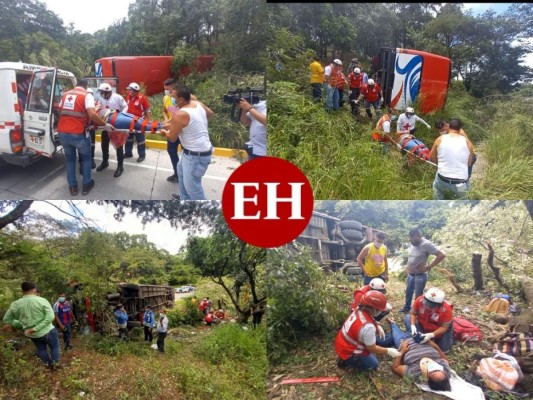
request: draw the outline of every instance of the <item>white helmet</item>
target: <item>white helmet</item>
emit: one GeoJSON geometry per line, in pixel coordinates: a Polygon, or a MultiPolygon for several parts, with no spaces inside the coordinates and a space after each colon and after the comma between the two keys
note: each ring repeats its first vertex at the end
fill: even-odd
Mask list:
{"type": "Polygon", "coordinates": [[[135,91],[140,91],[140,87],[137,83],[133,82],[127,87],[127,89],[131,89],[135,91]]]}
{"type": "Polygon", "coordinates": [[[370,286],[372,290],[377,290],[382,291],[382,292],[386,290],[386,286],[384,281],[380,278],[374,278],[370,281],[369,286],[370,286]]]}
{"type": "Polygon", "coordinates": [[[338,65],[342,66],[342,61],[338,59],[334,59],[333,63],[337,64],[338,65]]]}
{"type": "Polygon", "coordinates": [[[98,90],[104,92],[111,92],[112,90],[111,86],[107,83],[103,83],[99,86],[98,90]]]}
{"type": "Polygon", "coordinates": [[[361,72],[360,68],[354,68],[354,73],[356,74],[360,74],[361,72]]]}
{"type": "Polygon", "coordinates": [[[444,300],[445,294],[441,289],[437,288],[430,288],[425,292],[424,297],[424,304],[431,307],[431,306],[435,307],[442,304],[444,300]]]}
{"type": "Polygon", "coordinates": [[[367,83],[369,86],[373,86],[375,83],[375,81],[374,80],[370,78],[367,83]]]}
{"type": "Polygon", "coordinates": [[[414,112],[414,108],[410,107],[407,107],[405,111],[406,113],[410,113],[414,114],[415,110],[414,112]]]}

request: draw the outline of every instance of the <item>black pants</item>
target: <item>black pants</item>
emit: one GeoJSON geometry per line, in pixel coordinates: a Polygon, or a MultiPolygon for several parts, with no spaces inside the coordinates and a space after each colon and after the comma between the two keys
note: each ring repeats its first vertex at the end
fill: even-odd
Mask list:
{"type": "MultiPolygon", "coordinates": [[[[107,131],[102,131],[101,138],[101,145],[103,157],[103,161],[105,162],[109,160],[109,148],[110,142],[109,135],[107,131]]],[[[116,149],[117,160],[118,164],[119,167],[123,166],[124,154],[124,146],[119,147],[121,148],[116,149]]],[[[93,147],[93,151],[94,153],[94,149],[93,147]]]]}
{"type": "Polygon", "coordinates": [[[344,90],[342,89],[337,90],[339,91],[339,108],[343,107],[344,103],[345,103],[344,98],[344,90]]]}
{"type": "Polygon", "coordinates": [[[164,353],[164,342],[167,335],[167,332],[158,332],[157,345],[159,351],[163,353],[164,353]]]}
{"type": "Polygon", "coordinates": [[[352,101],[353,100],[357,100],[360,94],[360,88],[351,88],[349,97],[352,113],[352,114],[357,115],[359,112],[359,106],[354,104],[352,101]]]}
{"type": "Polygon", "coordinates": [[[253,315],[253,326],[255,330],[256,326],[260,324],[263,316],[264,312],[254,312],[253,315]]]}
{"type": "Polygon", "coordinates": [[[144,326],[144,331],[145,341],[149,341],[151,343],[153,340],[153,334],[152,332],[153,328],[146,326],[144,326]]]}
{"type": "Polygon", "coordinates": [[[324,84],[318,83],[313,83],[312,85],[311,83],[312,89],[312,94],[315,101],[320,101],[322,96],[322,85],[324,84]]]}
{"type": "Polygon", "coordinates": [[[127,327],[125,328],[118,327],[119,334],[119,338],[123,338],[121,337],[127,338],[128,336],[128,331],[127,327]]]}

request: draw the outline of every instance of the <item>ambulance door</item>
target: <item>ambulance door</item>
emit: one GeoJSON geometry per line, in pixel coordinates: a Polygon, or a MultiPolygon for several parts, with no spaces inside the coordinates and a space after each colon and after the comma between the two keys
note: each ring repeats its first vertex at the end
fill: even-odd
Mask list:
{"type": "Polygon", "coordinates": [[[51,157],[59,145],[57,133],[54,133],[54,126],[57,125],[57,111],[54,116],[53,107],[58,105],[55,85],[56,87],[57,69],[43,69],[45,70],[34,71],[27,100],[27,105],[23,117],[23,130],[25,146],[44,156],[51,157]]]}

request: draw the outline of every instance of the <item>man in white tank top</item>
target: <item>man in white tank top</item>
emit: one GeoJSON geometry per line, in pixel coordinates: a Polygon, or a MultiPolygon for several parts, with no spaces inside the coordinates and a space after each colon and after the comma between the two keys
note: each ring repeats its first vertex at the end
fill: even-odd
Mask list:
{"type": "Polygon", "coordinates": [[[468,168],[472,163],[473,159],[473,146],[469,139],[460,134],[463,125],[459,119],[452,119],[449,124],[449,130],[447,135],[438,136],[430,152],[430,160],[439,165],[438,169],[433,185],[435,199],[441,200],[446,199],[457,199],[466,197],[470,188],[468,168]]]}
{"type": "Polygon", "coordinates": [[[179,137],[183,151],[178,163],[177,169],[179,189],[179,196],[172,194],[173,199],[190,200],[205,200],[205,195],[201,183],[202,178],[205,174],[210,163],[213,149],[209,136],[208,127],[208,120],[214,115],[213,111],[199,101],[192,100],[190,89],[184,85],[176,85],[172,91],[172,95],[175,99],[178,110],[169,122],[163,125],[162,133],[172,142],[176,141],[179,137]]]}

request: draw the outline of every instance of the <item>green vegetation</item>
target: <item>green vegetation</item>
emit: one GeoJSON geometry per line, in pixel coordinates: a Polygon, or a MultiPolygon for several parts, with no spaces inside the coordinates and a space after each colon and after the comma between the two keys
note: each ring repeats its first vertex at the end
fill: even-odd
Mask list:
{"type": "Polygon", "coordinates": [[[83,283],[83,295],[90,297],[92,310],[102,316],[101,323],[106,334],[74,334],[72,351],[62,351],[60,371],[47,371],[35,355],[35,345],[20,332],[9,332],[0,325],[0,398],[19,399],[54,398],[77,399],[142,399],[147,397],[201,399],[255,399],[264,397],[265,389],[266,355],[264,326],[254,330],[242,311],[264,298],[263,258],[248,257],[263,249],[253,249],[236,239],[226,228],[218,202],[150,202],[118,201],[98,202],[115,208],[114,218],[119,219],[134,215],[145,223],[166,220],[174,227],[190,226],[189,234],[208,233],[203,236],[191,237],[189,243],[176,255],[159,248],[144,235],[104,232],[82,216],[85,208],[96,204],[68,203],[74,219],[62,220],[32,209],[33,201],[0,201],[0,319],[13,301],[20,297],[20,282],[31,279],[39,286],[41,296],[54,303],[58,293],[66,291],[69,298],[81,297],[68,285],[74,282],[83,283]],[[144,340],[143,328],[137,326],[129,331],[129,343],[117,338],[116,324],[105,320],[109,313],[106,294],[115,292],[117,282],[144,283],[159,285],[195,283],[196,292],[181,296],[168,311],[169,328],[164,354],[155,351],[144,340]],[[206,240],[220,248],[239,249],[234,253],[224,253],[232,263],[228,268],[216,267],[219,260],[204,247],[207,267],[203,269],[194,265],[196,247],[190,244],[206,240]],[[220,325],[206,326],[197,308],[199,299],[209,296],[214,305],[225,309],[229,321],[220,325]],[[240,265],[239,255],[244,257],[243,261],[253,261],[253,265],[240,265]],[[250,275],[243,280],[244,271],[250,275]]]}
{"type": "MultiPolygon", "coordinates": [[[[388,235],[385,243],[389,246],[389,237],[395,242],[406,243],[408,229],[422,222],[424,235],[428,237],[447,253],[447,257],[439,266],[431,270],[426,288],[437,286],[445,291],[447,299],[454,304],[454,315],[460,315],[480,326],[484,334],[483,342],[454,345],[449,355],[452,367],[460,375],[467,371],[474,371],[477,365],[473,355],[482,352],[489,355],[494,342],[506,330],[493,322],[493,316],[482,311],[496,293],[508,293],[522,309],[528,308],[520,296],[518,280],[533,273],[531,258],[521,256],[530,251],[533,240],[533,223],[524,203],[516,201],[426,202],[317,201],[315,208],[340,218],[353,219],[386,231],[388,235]],[[484,281],[486,290],[478,293],[472,290],[473,280],[470,264],[474,252],[481,252],[484,281]],[[487,264],[487,241],[491,242],[495,250],[495,262],[509,291],[499,286],[487,264]],[[460,293],[451,285],[442,269],[452,273],[464,290],[460,293]]],[[[411,381],[399,378],[391,370],[391,360],[386,356],[377,357],[381,364],[375,373],[338,369],[333,344],[339,328],[348,315],[354,289],[362,286],[362,281],[350,282],[341,274],[324,274],[318,264],[312,260],[309,250],[296,246],[273,250],[268,257],[269,294],[267,346],[270,363],[267,394],[271,397],[293,396],[300,398],[377,399],[387,398],[402,399],[436,399],[441,397],[421,392],[411,381]],[[320,376],[339,376],[341,382],[321,385],[281,385],[281,379],[315,377],[320,376]]],[[[398,311],[405,298],[405,279],[399,266],[397,271],[390,274],[386,297],[393,307],[391,315],[403,330],[403,314],[398,311]]],[[[390,258],[404,266],[406,251],[395,246],[390,258]]],[[[496,399],[502,398],[499,394],[489,393],[487,398],[496,399]]],[[[389,323],[381,322],[385,331],[389,331],[389,323]]],[[[530,390],[532,383],[530,375],[526,384],[530,390]]]]}

